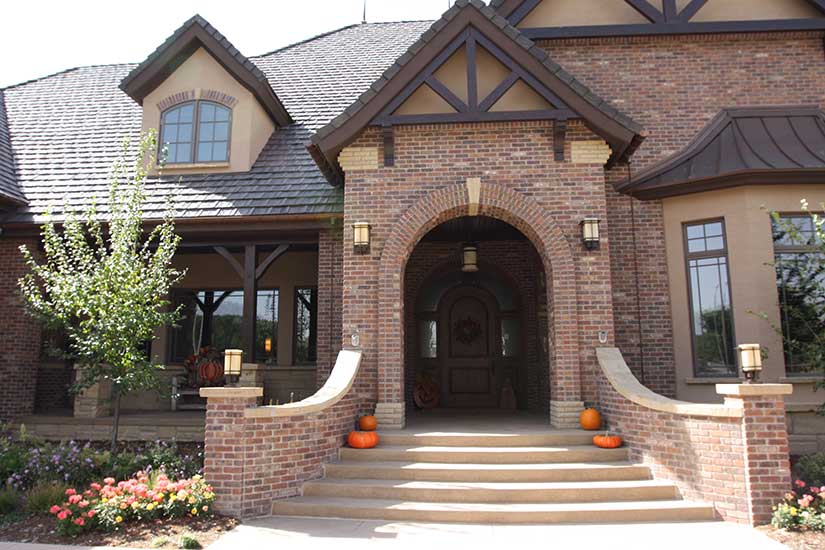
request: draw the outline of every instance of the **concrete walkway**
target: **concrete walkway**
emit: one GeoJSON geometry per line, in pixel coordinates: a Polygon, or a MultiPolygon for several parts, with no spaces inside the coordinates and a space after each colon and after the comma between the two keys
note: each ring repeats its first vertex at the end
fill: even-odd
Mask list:
{"type": "Polygon", "coordinates": [[[268,548],[282,548],[287,550],[359,548],[414,548],[418,550],[458,550],[534,548],[575,549],[602,546],[617,550],[690,549],[707,550],[739,548],[750,550],[787,550],[785,546],[748,527],[723,522],[553,525],[548,526],[433,524],[327,519],[274,517],[250,521],[225,535],[211,546],[209,550],[226,550],[268,548]]]}

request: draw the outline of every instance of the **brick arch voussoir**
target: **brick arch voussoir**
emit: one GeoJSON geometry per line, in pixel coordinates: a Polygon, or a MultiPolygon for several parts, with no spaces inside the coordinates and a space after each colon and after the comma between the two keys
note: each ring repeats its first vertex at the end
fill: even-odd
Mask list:
{"type": "MultiPolygon", "coordinates": [[[[454,185],[424,195],[406,210],[395,224],[391,234],[385,242],[380,259],[379,276],[379,324],[378,347],[379,401],[403,401],[404,330],[403,313],[403,280],[406,263],[415,247],[428,232],[445,221],[467,214],[470,201],[466,186],[454,185]]],[[[572,248],[560,228],[535,200],[514,190],[493,183],[482,183],[479,214],[495,218],[514,226],[528,238],[541,257],[548,280],[547,293],[548,304],[552,303],[553,319],[548,325],[549,337],[553,339],[554,368],[563,370],[568,380],[572,374],[578,379],[578,342],[573,330],[561,326],[563,322],[576,323],[576,275],[572,248]]],[[[580,389],[576,387],[570,389],[575,395],[580,389]]]]}

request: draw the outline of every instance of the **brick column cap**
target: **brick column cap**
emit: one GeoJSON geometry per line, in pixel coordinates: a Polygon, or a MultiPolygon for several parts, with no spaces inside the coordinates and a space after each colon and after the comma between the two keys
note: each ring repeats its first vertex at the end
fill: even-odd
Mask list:
{"type": "Polygon", "coordinates": [[[263,396],[263,387],[209,387],[209,388],[200,388],[200,396],[207,398],[255,398],[263,396]]]}
{"type": "Polygon", "coordinates": [[[716,391],[719,395],[740,397],[763,396],[790,395],[793,391],[793,384],[716,384],[716,391]]]}
{"type": "Polygon", "coordinates": [[[251,371],[262,370],[266,368],[266,364],[256,363],[242,363],[242,367],[241,372],[247,371],[251,371]]]}

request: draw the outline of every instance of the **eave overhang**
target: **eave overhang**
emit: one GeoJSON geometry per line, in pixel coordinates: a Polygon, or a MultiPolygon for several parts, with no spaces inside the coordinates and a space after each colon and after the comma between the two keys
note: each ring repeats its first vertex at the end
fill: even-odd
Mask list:
{"type": "Polygon", "coordinates": [[[282,127],[292,123],[292,118],[276,95],[263,72],[241,53],[220,33],[199,15],[195,15],[176,31],[143,62],[128,74],[120,84],[120,88],[142,106],[144,98],[167,78],[198,49],[202,47],[226,70],[241,84],[253,94],[277,126],[282,127]]]}
{"type": "Polygon", "coordinates": [[[723,110],[680,152],[638,173],[628,180],[615,186],[617,191],[642,200],[652,200],[749,185],[825,184],[825,114],[816,106],[777,106],[771,107],[738,108],[723,110]]]}
{"type": "Polygon", "coordinates": [[[314,155],[321,154],[329,166],[337,166],[337,157],[341,150],[355,140],[363,129],[374,124],[377,116],[434,59],[469,27],[486,37],[543,85],[554,92],[592,131],[604,139],[614,151],[608,165],[628,159],[644,138],[642,127],[600,98],[550,59],[547,53],[525,37],[504,18],[479,0],[458,0],[446,13],[357,100],[341,114],[315,134],[309,147],[318,149],[314,155]]]}

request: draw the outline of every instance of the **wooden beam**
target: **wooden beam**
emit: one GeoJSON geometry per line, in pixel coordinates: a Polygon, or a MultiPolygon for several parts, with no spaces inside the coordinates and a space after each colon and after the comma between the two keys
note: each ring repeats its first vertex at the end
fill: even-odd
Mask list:
{"type": "Polygon", "coordinates": [[[244,268],[230,252],[223,246],[213,246],[214,250],[224,258],[233,268],[239,275],[242,279],[244,276],[244,268]]]}
{"type": "Polygon", "coordinates": [[[255,244],[245,245],[243,277],[243,290],[244,294],[243,305],[243,313],[241,326],[242,340],[242,346],[244,354],[244,362],[254,362],[255,329],[257,298],[256,259],[257,248],[255,244]]]}
{"type": "Polygon", "coordinates": [[[824,14],[825,14],[825,0],[807,0],[807,2],[819,11],[824,14]]]}
{"type": "Polygon", "coordinates": [[[752,21],[704,22],[685,22],[653,24],[602,25],[562,27],[553,27],[522,29],[521,33],[532,40],[571,38],[677,35],[770,32],[825,30],[825,18],[752,21]]]}
{"type": "Polygon", "coordinates": [[[707,2],[707,0],[691,0],[682,10],[679,14],[679,19],[683,22],[687,22],[691,20],[696,14],[707,2]]]}
{"type": "Polygon", "coordinates": [[[383,141],[384,161],[384,167],[393,167],[395,164],[394,160],[395,150],[394,129],[392,125],[387,125],[382,128],[383,141]]]}
{"type": "Polygon", "coordinates": [[[454,109],[458,112],[466,112],[469,110],[467,105],[458,97],[434,76],[430,76],[424,81],[428,86],[454,109]]]}
{"type": "Polygon", "coordinates": [[[494,89],[481,103],[478,107],[480,111],[488,111],[515,83],[519,77],[515,72],[510,72],[512,73],[494,89]]]}
{"type": "Polygon", "coordinates": [[[260,279],[266,272],[273,262],[276,260],[289,250],[289,245],[279,245],[276,249],[265,258],[255,269],[255,276],[256,280],[260,279]]]}
{"type": "Polygon", "coordinates": [[[468,99],[470,110],[478,110],[478,77],[477,58],[476,43],[475,39],[471,34],[468,38],[466,45],[467,73],[468,99]]]}
{"type": "Polygon", "coordinates": [[[565,147],[567,127],[567,122],[564,120],[556,120],[554,123],[554,139],[553,143],[554,153],[554,160],[557,162],[563,162],[565,159],[565,147]]]}
{"type": "Polygon", "coordinates": [[[625,0],[625,2],[633,8],[652,23],[663,23],[665,19],[663,14],[646,0],[625,0]]]}
{"type": "Polygon", "coordinates": [[[679,21],[679,14],[678,9],[676,4],[676,0],[662,0],[664,20],[667,22],[679,21]]]}
{"type": "Polygon", "coordinates": [[[516,26],[536,7],[540,4],[542,0],[525,0],[522,4],[511,13],[507,19],[511,25],[516,26]]]}
{"type": "Polygon", "coordinates": [[[381,125],[420,124],[461,123],[518,121],[523,120],[552,120],[576,118],[576,114],[572,110],[566,109],[549,109],[548,110],[518,111],[484,112],[409,115],[394,115],[375,120],[375,123],[381,125]]]}

